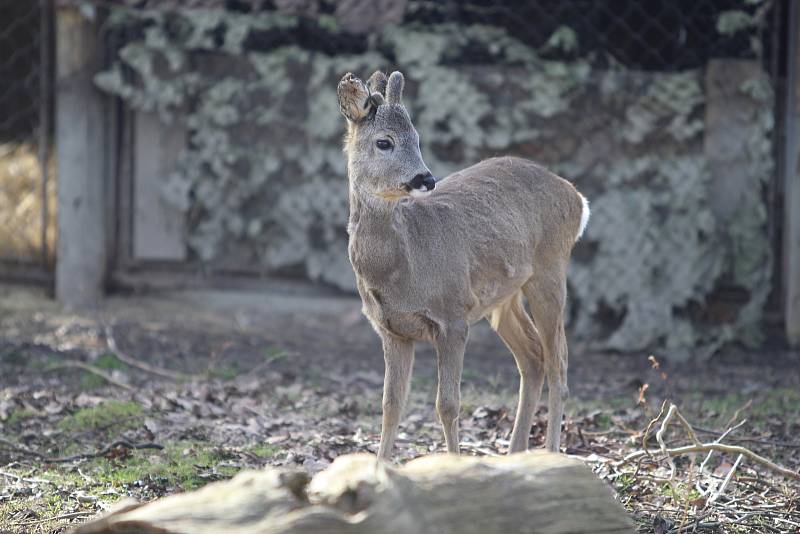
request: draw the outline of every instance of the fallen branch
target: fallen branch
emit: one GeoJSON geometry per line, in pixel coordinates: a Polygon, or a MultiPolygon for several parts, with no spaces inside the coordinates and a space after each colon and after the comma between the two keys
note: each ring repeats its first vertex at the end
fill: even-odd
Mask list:
{"type": "Polygon", "coordinates": [[[151,365],[135,358],[122,351],[117,344],[111,327],[106,325],[105,330],[106,343],[109,349],[117,359],[128,365],[152,374],[173,380],[184,380],[191,377],[178,372],[172,371],[151,365]]]}
{"type": "Polygon", "coordinates": [[[79,368],[100,377],[113,385],[131,392],[136,392],[136,389],[129,385],[114,379],[111,375],[100,369],[87,363],[75,360],[67,360],[49,367],[49,370],[55,370],[61,368],[79,368]]]}
{"type": "Polygon", "coordinates": [[[141,449],[153,449],[160,450],[164,448],[162,445],[151,442],[136,444],[131,443],[125,440],[117,440],[99,451],[92,453],[82,453],[65,457],[47,458],[43,458],[43,461],[51,463],[64,463],[84,459],[94,458],[104,456],[119,447],[136,450],[141,449]]]}
{"type": "MultiPolygon", "coordinates": [[[[671,470],[670,480],[674,479],[675,467],[672,461],[673,457],[691,453],[717,451],[732,454],[738,454],[781,474],[800,481],[800,473],[791,470],[781,466],[743,447],[735,445],[726,445],[718,442],[704,443],[700,442],[691,426],[678,410],[676,405],[671,404],[656,436],[662,452],[669,461],[671,470]],[[669,423],[673,417],[678,419],[694,444],[681,447],[667,448],[664,442],[663,437],[669,423]]],[[[627,462],[635,460],[644,456],[651,456],[650,452],[646,450],[637,451],[626,456],[623,461],[627,462]]],[[[657,418],[648,425],[648,429],[659,419],[657,418]]],[[[646,442],[647,431],[642,442],[646,442]]]]}

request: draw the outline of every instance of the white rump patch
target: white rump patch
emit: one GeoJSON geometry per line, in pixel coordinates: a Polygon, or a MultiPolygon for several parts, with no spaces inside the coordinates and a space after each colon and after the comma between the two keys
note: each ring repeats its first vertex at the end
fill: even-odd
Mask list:
{"type": "Polygon", "coordinates": [[[580,199],[581,197],[582,207],[580,226],[578,232],[575,239],[579,240],[582,236],[588,223],[590,217],[590,213],[589,202],[584,196],[579,193],[580,199]]]}

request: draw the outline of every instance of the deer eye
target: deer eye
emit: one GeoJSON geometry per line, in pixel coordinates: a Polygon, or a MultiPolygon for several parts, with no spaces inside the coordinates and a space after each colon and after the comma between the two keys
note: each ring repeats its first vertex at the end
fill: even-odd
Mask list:
{"type": "Polygon", "coordinates": [[[391,141],[384,139],[380,139],[376,141],[376,145],[378,149],[383,150],[390,150],[393,146],[391,142],[391,141]]]}

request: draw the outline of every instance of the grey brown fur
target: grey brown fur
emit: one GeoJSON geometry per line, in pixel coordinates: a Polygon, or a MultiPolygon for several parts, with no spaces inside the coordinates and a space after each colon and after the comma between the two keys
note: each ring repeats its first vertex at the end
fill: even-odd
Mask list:
{"type": "Polygon", "coordinates": [[[570,183],[532,162],[513,157],[491,158],[440,180],[432,192],[418,197],[386,192],[401,190],[415,175],[430,173],[420,154],[418,135],[402,102],[403,76],[397,71],[388,78],[384,104],[382,73],[375,73],[367,85],[348,72],[338,85],[339,106],[349,125],[346,141],[350,195],[349,251],[365,313],[382,340],[385,362],[382,430],[379,457],[389,458],[409,389],[416,340],[432,342],[438,357],[438,388],[436,406],[449,452],[458,453],[458,420],[462,366],[469,326],[485,317],[514,355],[521,377],[518,408],[509,451],[526,451],[533,416],[546,376],[549,387],[549,419],[546,444],[548,450],[559,451],[563,396],[567,390],[567,349],[563,319],[566,296],[566,274],[571,251],[588,219],[588,204],[570,183]],[[375,145],[377,140],[390,140],[393,149],[383,151],[375,145]],[[530,315],[523,308],[522,295],[528,299],[530,315]]]}

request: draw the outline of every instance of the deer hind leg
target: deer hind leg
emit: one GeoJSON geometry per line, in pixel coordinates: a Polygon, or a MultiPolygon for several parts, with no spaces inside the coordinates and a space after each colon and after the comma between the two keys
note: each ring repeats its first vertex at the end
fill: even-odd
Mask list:
{"type": "Polygon", "coordinates": [[[519,452],[527,450],[533,417],[540,398],[544,379],[543,350],[538,334],[530,317],[523,307],[520,292],[507,302],[494,310],[489,317],[490,324],[513,354],[520,374],[519,398],[509,451],[509,453],[519,452]]]}
{"type": "Polygon", "coordinates": [[[445,440],[448,452],[459,454],[458,419],[460,408],[460,386],[463,367],[463,362],[468,332],[468,326],[463,325],[450,325],[438,335],[434,342],[438,361],[438,387],[436,403],[437,414],[443,427],[445,440]]]}
{"type": "Polygon", "coordinates": [[[412,341],[398,338],[384,331],[381,335],[383,345],[385,364],[385,374],[382,407],[383,411],[381,435],[379,451],[379,458],[389,460],[397,433],[400,420],[407,400],[414,358],[414,346],[412,341]]]}
{"type": "Polygon", "coordinates": [[[555,269],[553,265],[534,266],[534,275],[523,287],[542,345],[544,369],[548,384],[548,425],[546,439],[546,449],[558,453],[560,444],[561,422],[563,414],[563,399],[567,392],[567,371],[568,355],[563,316],[566,300],[566,268],[561,266],[555,269]]]}

